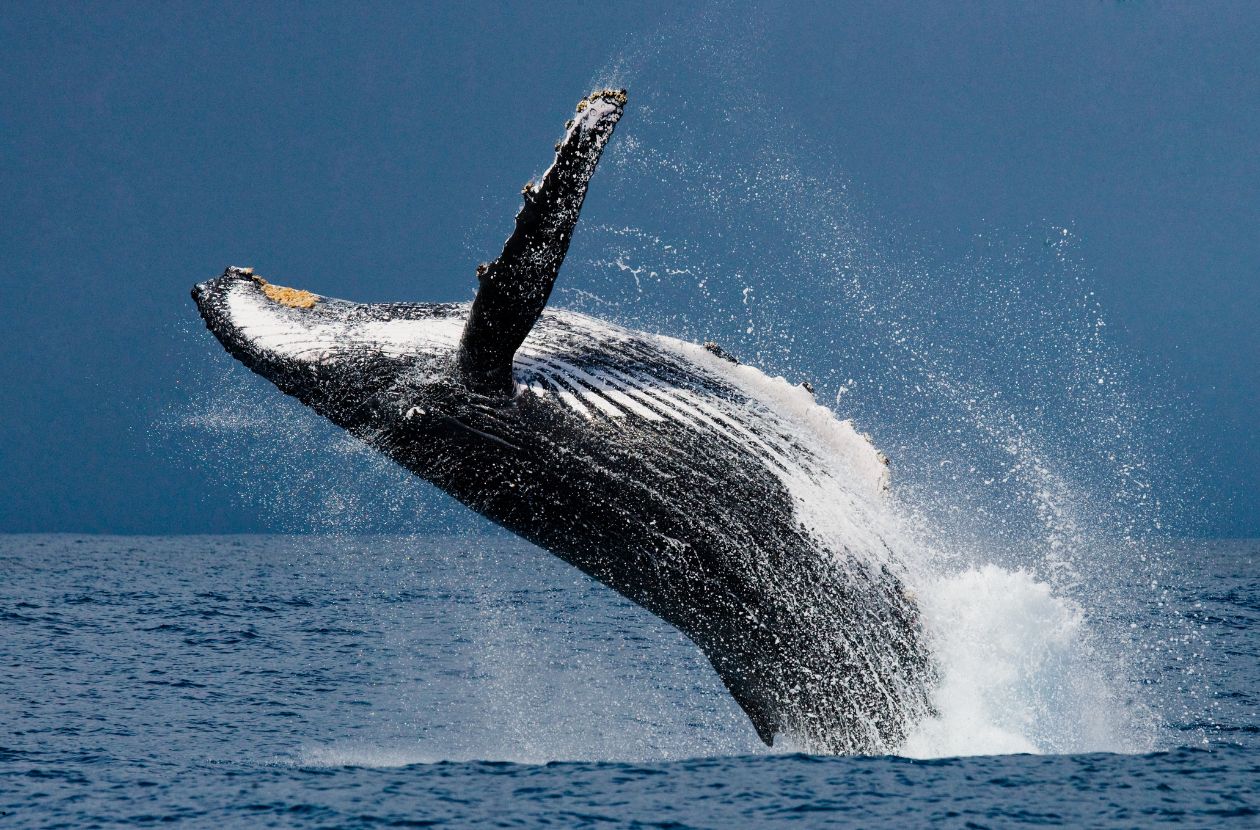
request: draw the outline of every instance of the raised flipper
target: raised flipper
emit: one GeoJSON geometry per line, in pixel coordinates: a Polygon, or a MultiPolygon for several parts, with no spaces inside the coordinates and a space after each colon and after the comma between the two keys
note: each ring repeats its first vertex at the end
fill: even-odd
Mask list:
{"type": "Polygon", "coordinates": [[[478,267],[479,288],[462,335],[455,370],[466,385],[484,394],[505,394],[512,391],[511,362],[514,354],[544,309],[567,249],[586,193],[588,182],[623,110],[626,99],[625,90],[601,90],[581,101],[562,141],[556,145],[556,158],[539,183],[529,182],[523,190],[524,203],[516,218],[515,228],[496,261],[478,267]]]}

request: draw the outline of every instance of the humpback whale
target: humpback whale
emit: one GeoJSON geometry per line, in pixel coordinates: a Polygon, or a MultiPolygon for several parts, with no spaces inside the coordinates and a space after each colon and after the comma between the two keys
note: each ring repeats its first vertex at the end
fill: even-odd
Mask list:
{"type": "Polygon", "coordinates": [[[552,553],[676,627],[699,647],[767,746],[783,733],[813,752],[884,753],[894,751],[917,721],[928,713],[935,672],[904,570],[877,529],[887,462],[853,426],[814,402],[809,390],[743,365],[720,349],[626,328],[582,314],[546,307],[594,170],[627,102],[625,90],[600,90],[581,101],[542,179],[526,184],[514,228],[496,259],[477,268],[478,287],[472,303],[358,304],[272,284],[248,268],[228,267],[223,275],[194,286],[193,297],[209,330],[236,359],[336,424],[482,515],[552,553]]]}

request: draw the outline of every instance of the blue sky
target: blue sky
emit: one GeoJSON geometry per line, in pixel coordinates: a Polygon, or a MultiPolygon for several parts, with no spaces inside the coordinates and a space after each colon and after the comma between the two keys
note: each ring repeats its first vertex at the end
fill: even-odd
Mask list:
{"type": "Polygon", "coordinates": [[[278,430],[297,413],[229,364],[198,324],[187,289],[233,263],[317,292],[363,300],[461,300],[472,296],[474,264],[497,253],[525,179],[542,169],[572,104],[599,81],[625,82],[632,102],[612,156],[598,174],[556,300],[635,324],[694,337],[715,333],[774,371],[814,373],[833,399],[856,373],[850,404],[882,445],[902,452],[912,479],[947,440],[930,418],[905,415],[917,369],[873,346],[898,320],[960,380],[982,384],[1033,420],[1057,413],[1036,430],[1064,470],[1095,503],[1111,497],[1097,458],[1132,453],[1162,500],[1183,505],[1167,523],[1169,532],[1260,536],[1260,49],[1260,7],[1245,3],[810,3],[757,5],[414,4],[14,5],[0,20],[0,162],[6,193],[0,216],[0,420],[0,531],[211,532],[278,529],[274,518],[230,479],[262,474],[258,433],[230,442],[227,462],[207,458],[223,445],[182,424],[226,383],[256,412],[275,407],[278,430]],[[837,296],[830,329],[810,324],[828,287],[816,269],[843,248],[882,302],[868,337],[858,339],[837,296]],[[1082,397],[1060,382],[1088,364],[1108,394],[1082,397]],[[892,372],[900,385],[881,397],[879,378],[892,372]],[[676,284],[659,275],[670,262],[682,266],[676,284]],[[641,294],[640,264],[659,274],[641,294]]]}

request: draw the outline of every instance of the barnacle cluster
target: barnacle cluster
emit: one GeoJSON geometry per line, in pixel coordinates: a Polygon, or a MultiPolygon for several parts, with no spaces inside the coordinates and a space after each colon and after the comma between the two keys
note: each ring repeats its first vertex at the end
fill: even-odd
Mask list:
{"type": "Polygon", "coordinates": [[[253,280],[262,288],[263,294],[273,301],[285,306],[293,308],[306,309],[312,308],[319,300],[318,295],[308,291],[271,284],[259,276],[253,274],[253,280]]]}
{"type": "Polygon", "coordinates": [[[607,88],[593,92],[577,104],[576,112],[581,114],[590,104],[600,100],[607,100],[619,106],[624,106],[628,99],[626,89],[617,89],[607,88]]]}

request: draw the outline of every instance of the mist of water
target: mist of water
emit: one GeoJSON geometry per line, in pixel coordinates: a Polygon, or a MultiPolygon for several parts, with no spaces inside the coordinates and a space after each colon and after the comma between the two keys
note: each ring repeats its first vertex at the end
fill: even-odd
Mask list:
{"type": "Polygon", "coordinates": [[[1185,720],[1199,686],[1191,663],[1203,644],[1185,620],[1158,612],[1178,571],[1165,536],[1168,527],[1188,522],[1184,506],[1167,503],[1175,451],[1177,403],[1143,390],[1139,361],[1113,343],[1071,220],[977,234],[961,259],[945,256],[864,207],[829,150],[794,127],[792,116],[759,91],[756,38],[718,10],[634,43],[595,82],[631,88],[634,111],[624,122],[599,186],[613,189],[615,201],[670,204],[667,221],[599,224],[570,253],[586,260],[566,287],[570,304],[641,328],[717,341],[772,374],[810,381],[841,417],[852,418],[893,461],[892,546],[912,568],[943,675],[934,718],[904,748],[912,755],[1145,750],[1167,739],[1161,719],[1185,720]],[[1146,685],[1167,663],[1185,661],[1182,686],[1155,690],[1146,685]]]}

